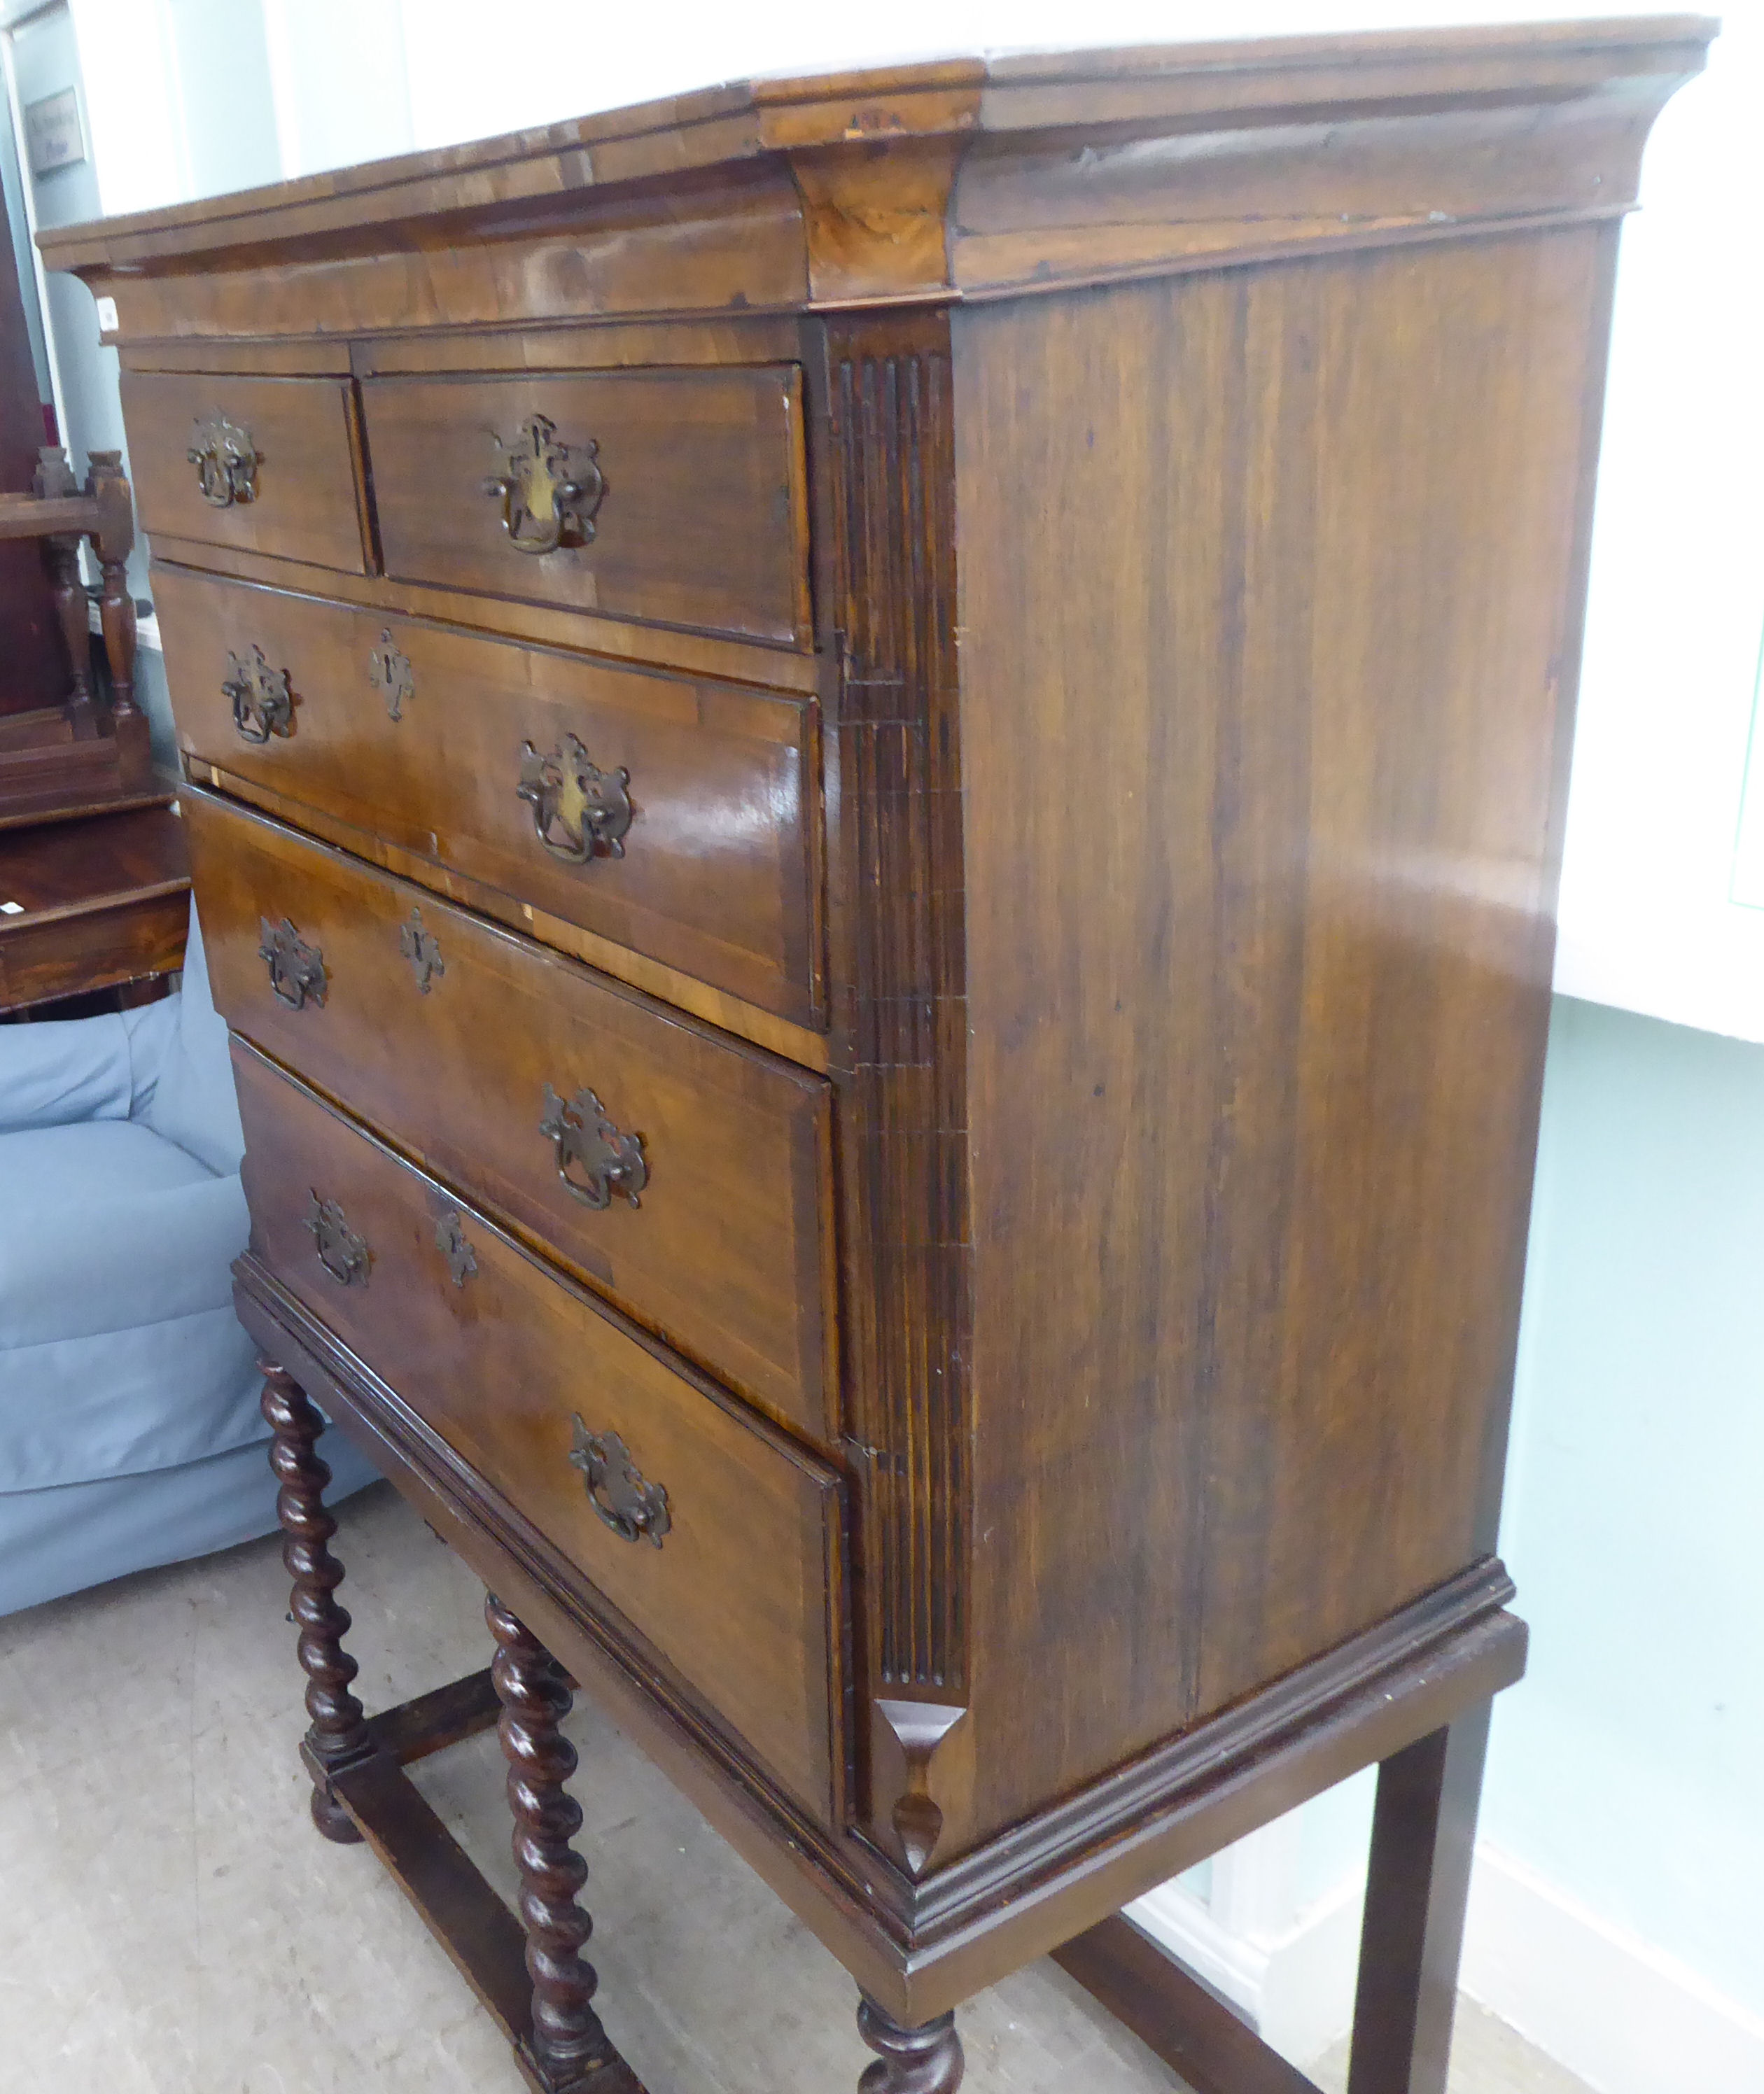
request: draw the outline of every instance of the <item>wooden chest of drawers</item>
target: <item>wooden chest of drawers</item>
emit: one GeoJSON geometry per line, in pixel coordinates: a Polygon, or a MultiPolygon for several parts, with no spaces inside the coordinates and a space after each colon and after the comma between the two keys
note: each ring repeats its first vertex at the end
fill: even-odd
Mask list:
{"type": "Polygon", "coordinates": [[[1382,1762],[1353,2094],[1439,2094],[1487,1704],[1523,1665],[1494,1541],[1547,1008],[1553,906],[1614,241],[1653,113],[1701,61],[1710,24],[1674,20],[949,63],[745,87],[52,237],[48,257],[116,301],[132,450],[189,780],[186,808],[216,996],[237,1036],[254,1232],[239,1301],[267,1357],[321,1830],[375,1839],[472,1973],[539,2088],[632,2087],[591,2011],[563,1779],[562,1663],[610,1704],[856,1975],[884,2094],[954,2088],[958,2000],[1049,1948],[1210,2090],[1288,2083],[1233,2077],[1249,2038],[1110,1916],[1127,1898],[1360,1766],[1382,1762]],[[337,1416],[495,1588],[496,1683],[370,1720],[351,1695],[311,1397],[337,1416]],[[524,1937],[432,1826],[419,1867],[398,1763],[500,1710],[528,1879],[524,1937]]]}

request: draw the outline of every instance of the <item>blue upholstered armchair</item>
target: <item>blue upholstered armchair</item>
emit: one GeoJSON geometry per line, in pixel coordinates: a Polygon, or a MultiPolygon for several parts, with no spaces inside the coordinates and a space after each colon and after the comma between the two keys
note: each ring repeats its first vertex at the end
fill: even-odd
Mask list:
{"type": "MultiPolygon", "coordinates": [[[[213,1012],[193,910],[182,990],[166,1000],[120,1015],[0,1027],[0,1613],[10,1612],[133,1570],[197,1556],[267,1532],[277,1524],[252,1345],[231,1310],[229,1264],[246,1241],[248,1219],[237,1171],[243,1145],[222,1022],[213,1012]]],[[[374,1471],[333,1432],[320,1449],[337,1473],[333,1500],[371,1480],[374,1471]]]]}

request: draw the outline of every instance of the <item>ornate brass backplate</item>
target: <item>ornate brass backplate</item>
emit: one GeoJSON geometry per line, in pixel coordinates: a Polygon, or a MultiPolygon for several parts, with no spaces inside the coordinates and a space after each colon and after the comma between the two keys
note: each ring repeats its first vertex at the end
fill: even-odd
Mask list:
{"type": "Polygon", "coordinates": [[[436,1244],[445,1258],[454,1285],[463,1289],[467,1279],[476,1275],[478,1267],[474,1249],[465,1234],[463,1214],[451,1209],[437,1218],[436,1227],[436,1244]]]}
{"type": "Polygon", "coordinates": [[[501,469],[483,481],[484,493],[501,501],[502,524],[511,545],[524,554],[543,555],[566,543],[586,544],[595,536],[595,516],[606,489],[597,463],[597,442],[591,440],[573,447],[557,441],[555,424],[537,413],[525,419],[511,442],[494,437],[501,469]]]}
{"type": "Polygon", "coordinates": [[[615,1194],[623,1197],[634,1209],[641,1205],[639,1195],[649,1182],[649,1171],[641,1135],[623,1135],[610,1120],[597,1095],[590,1088],[580,1089],[567,1105],[547,1082],[544,1088],[545,1110],[539,1132],[554,1141],[558,1173],[573,1197],[596,1210],[609,1208],[615,1194]]]}
{"type": "Polygon", "coordinates": [[[323,1007],[328,992],[328,973],[320,949],[304,943],[291,921],[285,918],[275,926],[266,918],[260,917],[259,956],[267,963],[272,993],[286,1006],[298,1011],[309,1002],[323,1007]]]}
{"type": "Polygon", "coordinates": [[[187,460],[197,467],[198,486],[204,502],[217,508],[249,504],[256,499],[256,471],[263,460],[249,430],[233,423],[217,410],[214,415],[195,422],[187,460]]]}
{"type": "Polygon", "coordinates": [[[574,1439],[569,1462],[584,1475],[588,1497],[601,1521],[622,1540],[633,1543],[646,1539],[659,1549],[672,1524],[666,1488],[646,1482],[617,1432],[592,1433],[578,1414],[573,1417],[574,1439]]]}
{"type": "Polygon", "coordinates": [[[230,672],[221,689],[231,702],[236,729],[244,739],[256,745],[266,744],[272,736],[287,738],[293,732],[293,704],[288,670],[272,670],[260,646],[252,644],[244,658],[228,650],[230,672]]]}
{"type": "Polygon", "coordinates": [[[395,722],[402,719],[403,705],[415,697],[414,677],[410,660],[397,646],[390,628],[383,629],[378,643],[369,656],[369,675],[372,687],[382,695],[389,719],[395,722]]]}
{"type": "Polygon", "coordinates": [[[517,797],[531,804],[535,835],[550,853],[571,863],[584,863],[597,855],[621,859],[625,854],[623,840],[632,825],[634,808],[628,796],[629,771],[624,767],[605,772],[593,764],[579,737],[569,732],[550,756],[541,755],[531,741],[524,742],[517,797]]]}
{"type": "Polygon", "coordinates": [[[350,1228],[340,1206],[336,1202],[323,1200],[314,1189],[304,1224],[314,1236],[320,1262],[334,1279],[342,1285],[367,1284],[372,1255],[365,1240],[350,1228]]]}
{"type": "Polygon", "coordinates": [[[419,906],[413,906],[410,919],[401,927],[399,935],[400,952],[411,967],[419,993],[429,994],[434,978],[446,972],[437,938],[424,926],[419,906]]]}

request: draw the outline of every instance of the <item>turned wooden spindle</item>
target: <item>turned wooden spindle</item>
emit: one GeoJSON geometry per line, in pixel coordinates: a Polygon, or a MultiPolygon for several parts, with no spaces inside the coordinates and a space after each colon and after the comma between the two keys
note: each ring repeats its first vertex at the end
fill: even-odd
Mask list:
{"type": "Polygon", "coordinates": [[[93,451],[87,489],[100,503],[100,521],[93,537],[102,579],[101,616],[112,692],[112,713],[119,736],[127,731],[122,724],[139,715],[133,698],[137,619],[133,602],[127,589],[126,566],[134,541],[132,502],[119,451],[93,451]]]}
{"type": "MultiPolygon", "coordinates": [[[[341,1646],[352,1618],[334,1597],[345,1571],[328,1546],[338,1528],[322,1500],[332,1472],[315,1450],[325,1421],[298,1383],[272,1360],[261,1358],[258,1364],[265,1378],[261,1410],[272,1432],[270,1462],[279,1483],[277,1511],[285,1536],[283,1561],[293,1582],[292,1612],[298,1629],[298,1657],[308,1680],[304,1701],[311,1720],[306,1742],[310,1757],[322,1768],[337,1770],[365,1757],[374,1749],[363,1708],[350,1689],[359,1668],[341,1646]]],[[[315,1774],[311,1811],[319,1831],[337,1844],[354,1844],[362,1836],[329,1787],[315,1774]]]]}
{"type": "Polygon", "coordinates": [[[577,1754],[559,1727],[573,1701],[563,1670],[537,1638],[493,1595],[487,1595],[485,1616],[497,1647],[492,1674],[502,1709],[498,1732],[508,1765],[507,1793],[514,1819],[513,1851],[521,1878],[520,1914],[528,1936],[526,1963],[533,1983],[532,2051],[533,2061],[554,2088],[566,2089],[615,2054],[591,2005],[598,1976],[580,1953],[592,1932],[592,1920],[576,1901],[589,1872],[571,1843],[582,1825],[582,1811],[563,1787],[577,1768],[577,1754]]]}
{"type": "MultiPolygon", "coordinates": [[[[80,570],[78,533],[56,533],[43,539],[41,553],[49,576],[52,598],[69,657],[71,682],[67,708],[71,720],[90,732],[92,692],[89,604],[80,570]]],[[[33,491],[39,500],[62,499],[78,494],[78,483],[65,453],[59,446],[41,447],[33,482],[33,491]]]]}
{"type": "Polygon", "coordinates": [[[859,2031],[867,2046],[878,2053],[878,2061],[867,2068],[859,2081],[859,2094],[955,2094],[964,2076],[964,2056],[953,2011],[914,2030],[902,2027],[867,1996],[860,2004],[858,2017],[859,2031]]]}

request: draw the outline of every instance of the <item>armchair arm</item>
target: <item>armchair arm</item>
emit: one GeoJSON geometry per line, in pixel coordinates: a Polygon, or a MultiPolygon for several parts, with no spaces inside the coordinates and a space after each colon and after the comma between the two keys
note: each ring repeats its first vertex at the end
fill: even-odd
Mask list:
{"type": "Polygon", "coordinates": [[[135,1057],[121,1015],[109,1014],[84,1019],[0,1025],[0,1134],[96,1119],[130,1118],[136,1093],[135,1057]]]}

